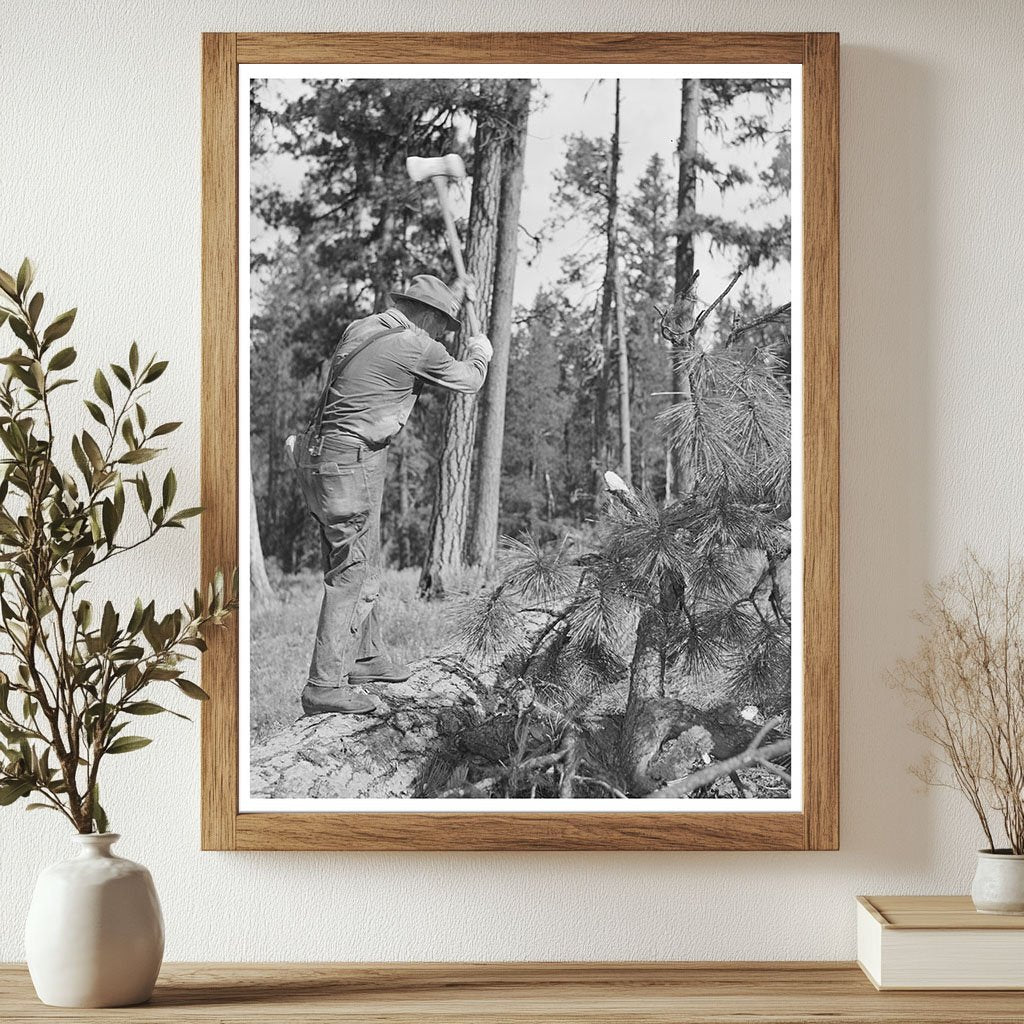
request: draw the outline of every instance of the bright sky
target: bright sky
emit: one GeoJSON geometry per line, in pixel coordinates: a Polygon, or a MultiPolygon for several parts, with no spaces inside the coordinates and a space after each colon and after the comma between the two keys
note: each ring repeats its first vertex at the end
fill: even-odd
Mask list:
{"type": "MultiPolygon", "coordinates": [[[[555,172],[564,164],[566,135],[611,136],[614,106],[614,79],[540,79],[529,123],[521,220],[524,229],[536,235],[550,216],[555,172]]],[[[652,153],[662,154],[674,194],[677,172],[675,154],[680,118],[680,79],[633,78],[621,80],[621,189],[628,192],[642,174],[652,153]]],[[[573,231],[571,225],[545,244],[539,255],[527,240],[522,240],[514,297],[517,304],[529,305],[539,288],[558,279],[560,257],[579,248],[586,233],[573,231]]],[[[698,212],[722,215],[754,226],[777,221],[789,211],[788,199],[750,210],[758,190],[744,186],[720,195],[715,185],[705,182],[698,192],[698,212]]],[[[698,142],[707,156],[725,165],[735,164],[755,176],[771,160],[772,150],[755,143],[727,150],[701,121],[698,142]]],[[[701,246],[695,257],[701,273],[699,298],[710,303],[735,271],[728,259],[701,246]]],[[[298,190],[303,165],[288,157],[272,156],[252,165],[252,184],[275,182],[290,193],[298,190]]],[[[775,303],[789,299],[789,264],[748,272],[749,284],[756,290],[764,283],[775,303]]],[[[307,89],[302,80],[270,80],[270,96],[293,97],[307,89]]],[[[788,102],[777,104],[773,117],[774,128],[787,126],[791,115],[788,102]]],[[[468,203],[469,183],[454,191],[456,211],[464,217],[468,203]]],[[[742,101],[741,112],[752,112],[759,100],[742,101]]],[[[253,223],[254,238],[260,235],[264,226],[253,223]]]]}

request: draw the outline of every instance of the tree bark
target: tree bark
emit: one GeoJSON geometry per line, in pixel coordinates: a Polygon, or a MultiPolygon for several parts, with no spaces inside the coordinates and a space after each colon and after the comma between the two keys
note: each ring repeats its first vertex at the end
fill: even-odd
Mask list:
{"type": "Polygon", "coordinates": [[[606,252],[599,325],[602,365],[595,389],[595,399],[593,433],[594,489],[594,506],[599,511],[603,503],[603,475],[609,466],[607,431],[609,379],[609,357],[612,350],[612,316],[615,288],[617,253],[618,209],[618,186],[620,155],[620,104],[621,82],[616,79],[613,130],[610,148],[608,183],[608,211],[606,223],[606,252]]]}
{"type": "Polygon", "coordinates": [[[376,232],[375,256],[372,271],[374,295],[374,312],[380,312],[390,305],[389,299],[390,291],[397,283],[391,281],[390,253],[394,238],[395,220],[395,209],[390,184],[399,168],[399,155],[393,152],[385,161],[383,174],[384,182],[384,195],[381,203],[376,232]]]}
{"type": "Polygon", "coordinates": [[[624,301],[621,275],[617,260],[614,269],[616,326],[618,345],[619,426],[620,440],[620,457],[621,475],[627,484],[632,485],[632,456],[630,402],[630,382],[628,340],[625,323],[624,301]]]}
{"type": "MultiPolygon", "coordinates": [[[[694,233],[691,226],[696,212],[697,158],[697,136],[701,89],[701,79],[685,79],[681,84],[681,121],[677,152],[678,164],[677,225],[674,266],[675,286],[675,303],[679,322],[688,326],[693,320],[693,301],[690,292],[694,271],[694,233]]],[[[692,490],[692,471],[685,454],[674,444],[670,448],[666,479],[666,500],[683,496],[692,490]]],[[[685,402],[689,394],[689,382],[679,365],[679,358],[685,353],[682,346],[673,351],[672,384],[673,399],[676,403],[685,402]]]]}
{"type": "Polygon", "coordinates": [[[532,83],[529,79],[511,79],[505,85],[505,109],[507,124],[502,142],[501,187],[489,336],[494,350],[482,397],[480,436],[476,483],[476,498],[470,541],[470,561],[483,567],[489,575],[494,569],[497,548],[501,474],[514,286],[518,247],[519,218],[523,185],[526,139],[532,83]]]}
{"type": "MultiPolygon", "coordinates": [[[[427,553],[420,580],[420,593],[427,598],[443,598],[462,568],[471,490],[471,479],[476,422],[476,396],[446,392],[437,488],[430,528],[427,553]]],[[[501,133],[498,115],[502,105],[501,82],[484,86],[475,136],[475,155],[465,259],[467,272],[477,283],[478,307],[481,323],[489,323],[489,318],[501,183],[501,133]]],[[[465,358],[468,331],[464,328],[459,334],[454,348],[456,358],[465,358]]]]}
{"type": "Polygon", "coordinates": [[[250,477],[250,593],[253,607],[258,610],[265,607],[272,602],[274,595],[267,573],[261,543],[253,485],[250,477]]]}

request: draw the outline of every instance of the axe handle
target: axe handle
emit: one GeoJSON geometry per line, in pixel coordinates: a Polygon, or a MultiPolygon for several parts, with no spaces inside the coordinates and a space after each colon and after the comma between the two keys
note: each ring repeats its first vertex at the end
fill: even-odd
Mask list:
{"type": "MultiPolygon", "coordinates": [[[[450,207],[448,178],[440,175],[432,178],[434,184],[437,191],[440,207],[445,227],[446,237],[458,277],[463,279],[467,277],[460,241],[450,207]]],[[[464,304],[470,335],[476,335],[480,333],[480,329],[473,303],[467,300],[464,304]]]]}

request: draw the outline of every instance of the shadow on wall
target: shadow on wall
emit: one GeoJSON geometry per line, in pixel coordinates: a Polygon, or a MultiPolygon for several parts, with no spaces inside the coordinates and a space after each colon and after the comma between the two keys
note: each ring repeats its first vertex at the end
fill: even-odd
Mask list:
{"type": "Polygon", "coordinates": [[[867,867],[926,871],[935,823],[928,820],[933,801],[922,799],[919,785],[905,769],[922,751],[921,741],[908,729],[909,713],[900,694],[892,689],[888,678],[897,658],[910,652],[913,626],[909,611],[920,604],[923,584],[931,573],[932,526],[928,507],[932,471],[933,381],[930,351],[937,297],[931,220],[934,207],[933,157],[936,148],[933,83],[930,69],[881,50],[851,46],[842,51],[841,168],[841,521],[842,851],[867,867]]]}

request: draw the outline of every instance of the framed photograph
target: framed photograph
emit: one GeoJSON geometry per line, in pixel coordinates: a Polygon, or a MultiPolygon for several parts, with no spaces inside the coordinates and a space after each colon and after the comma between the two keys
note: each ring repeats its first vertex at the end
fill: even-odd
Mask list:
{"type": "Polygon", "coordinates": [[[204,654],[202,845],[207,849],[458,850],[629,849],[837,849],[838,837],[838,36],[798,34],[211,34],[203,37],[203,572],[238,563],[241,581],[238,622],[204,654]]]}

